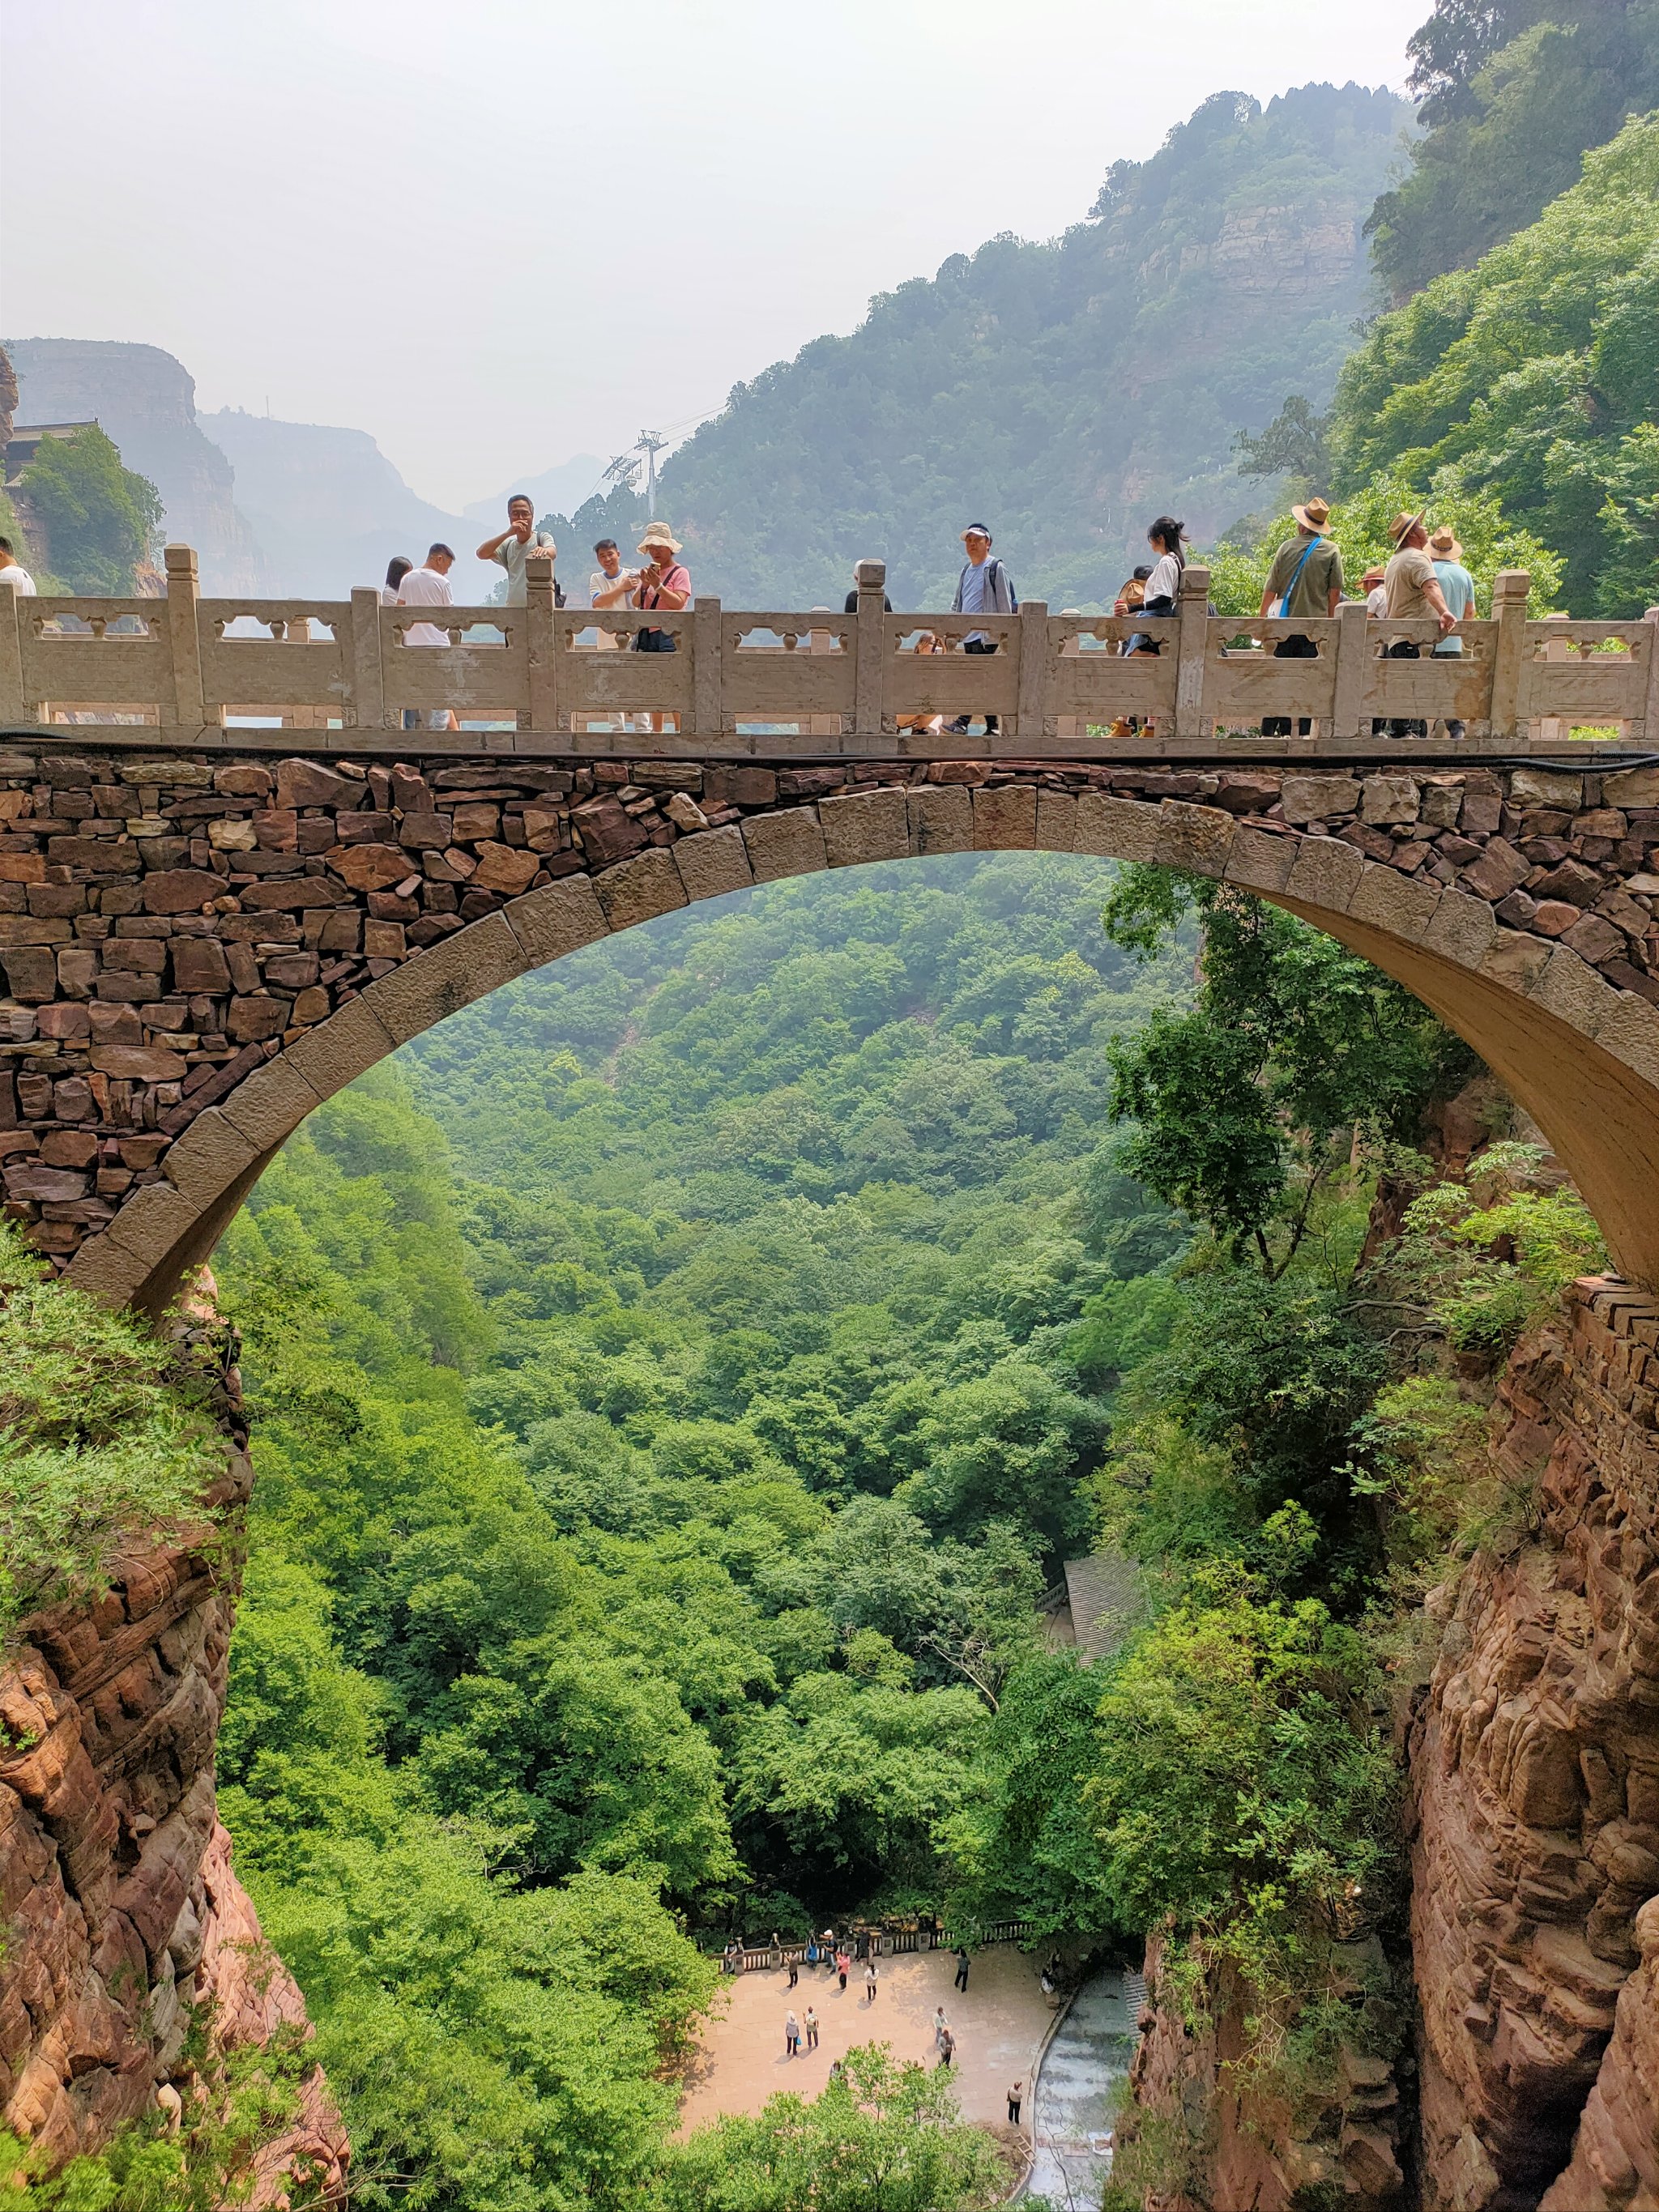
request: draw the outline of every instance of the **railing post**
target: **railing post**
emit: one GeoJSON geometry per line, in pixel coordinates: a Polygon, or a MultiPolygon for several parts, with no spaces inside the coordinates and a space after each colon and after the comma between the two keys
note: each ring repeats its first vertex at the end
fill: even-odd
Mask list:
{"type": "Polygon", "coordinates": [[[1183,573],[1178,601],[1177,664],[1176,694],[1175,734],[1177,738],[1196,738],[1210,736],[1206,709],[1209,635],[1208,603],[1210,573],[1206,566],[1188,565],[1183,573]]]}
{"type": "Polygon", "coordinates": [[[856,564],[857,607],[856,614],[854,734],[858,738],[878,738],[884,732],[886,645],[885,620],[885,563],[878,560],[862,560],[856,564]]]}
{"type": "Polygon", "coordinates": [[[198,563],[195,550],[186,545],[168,544],[164,553],[167,580],[167,624],[173,687],[173,719],[181,726],[201,726],[209,720],[204,702],[198,607],[198,563]]]}
{"type": "Polygon", "coordinates": [[[720,599],[696,597],[692,602],[692,726],[694,733],[702,741],[715,742],[724,731],[722,612],[720,599]]]}
{"type": "MultiPolygon", "coordinates": [[[[1572,724],[1570,718],[1555,715],[1535,718],[1535,734],[1539,742],[1548,744],[1564,744],[1571,739],[1572,724]]],[[[1571,641],[1564,635],[1546,637],[1540,657],[1544,664],[1560,665],[1576,658],[1576,649],[1571,641]]],[[[1565,623],[1571,618],[1565,613],[1553,613],[1544,617],[1547,623],[1565,623]]],[[[1534,720],[1530,713],[1530,696],[1522,702],[1523,718],[1531,728],[1534,720]]],[[[1534,687],[1529,681],[1525,687],[1529,691],[1534,687]]]]}
{"type": "Polygon", "coordinates": [[[379,728],[385,724],[385,704],[380,649],[379,591],[371,586],[360,586],[351,591],[350,709],[353,726],[359,728],[379,728]]]}
{"type": "Polygon", "coordinates": [[[1531,581],[1526,571],[1500,571],[1494,581],[1492,604],[1497,637],[1492,660],[1492,684],[1487,720],[1492,736],[1515,738],[1529,707],[1525,672],[1527,604],[1531,581]]]}
{"type": "Polygon", "coordinates": [[[1039,751],[1044,740],[1048,683],[1048,603],[1029,600],[1022,604],[1018,616],[1016,732],[1021,745],[1028,752],[1039,751]]]}
{"type": "Polygon", "coordinates": [[[556,643],[553,587],[553,560],[550,556],[532,553],[526,560],[526,595],[525,613],[527,672],[524,703],[528,712],[528,728],[550,736],[557,731],[556,643]]]}
{"type": "Polygon", "coordinates": [[[1626,733],[1628,742],[1651,747],[1659,731],[1659,606],[1645,609],[1643,618],[1650,634],[1646,646],[1647,663],[1643,685],[1644,707],[1640,720],[1633,718],[1626,733]]]}
{"type": "Polygon", "coordinates": [[[25,723],[37,719],[24,695],[21,647],[22,621],[20,594],[10,589],[0,589],[0,723],[25,723]]]}
{"type": "Polygon", "coordinates": [[[1358,739],[1370,654],[1368,641],[1368,612],[1365,600],[1342,603],[1339,609],[1334,700],[1331,735],[1337,741],[1358,739]]]}

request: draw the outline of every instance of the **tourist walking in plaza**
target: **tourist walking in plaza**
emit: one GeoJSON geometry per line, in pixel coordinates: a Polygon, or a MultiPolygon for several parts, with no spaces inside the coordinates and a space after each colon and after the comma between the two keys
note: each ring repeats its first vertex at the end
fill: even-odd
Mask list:
{"type": "Polygon", "coordinates": [[[948,2070],[953,2063],[956,2047],[956,2038],[947,2026],[939,2039],[939,2063],[940,2070],[948,2070]]]}
{"type": "MultiPolygon", "coordinates": [[[[1448,607],[1430,552],[1423,512],[1395,514],[1388,533],[1395,549],[1384,573],[1385,614],[1389,621],[1436,619],[1443,638],[1455,628],[1456,619],[1448,607]]],[[[1389,734],[1395,738],[1426,735],[1426,725],[1421,719],[1392,718],[1389,724],[1389,734]]],[[[1421,657],[1419,644],[1411,639],[1396,639],[1384,648],[1388,657],[1416,659],[1421,657]]]]}
{"type": "Polygon", "coordinates": [[[815,2008],[809,2003],[804,2015],[806,2046],[809,2051],[814,2050],[818,2046],[819,2036],[819,2019],[815,2008]]]}
{"type": "MultiPolygon", "coordinates": [[[[1462,547],[1450,526],[1443,523],[1429,536],[1428,547],[1448,609],[1460,623],[1468,618],[1474,605],[1474,582],[1463,561],[1462,547]]],[[[1445,636],[1433,647],[1434,657],[1461,657],[1464,649],[1462,637],[1455,633],[1445,636]]],[[[1448,738],[1455,742],[1462,741],[1466,732],[1463,720],[1448,717],[1444,722],[1448,738]]]]}
{"type": "Polygon", "coordinates": [[[937,2008],[933,2024],[934,2039],[936,2048],[941,2047],[944,2037],[949,2033],[949,2023],[942,2003],[937,2008]]]}
{"type": "Polygon", "coordinates": [[[786,2056],[792,2058],[799,2054],[800,2044],[800,2027],[796,2015],[793,2009],[787,2013],[785,2025],[786,2056]]]}
{"type": "Polygon", "coordinates": [[[865,1974],[866,2000],[867,2003],[873,2004],[876,1997],[878,1984],[878,1967],[872,1956],[866,1964],[865,1974]]]}
{"type": "MultiPolygon", "coordinates": [[[[1266,582],[1260,611],[1262,618],[1333,617],[1341,599],[1344,579],[1340,550],[1327,534],[1330,509],[1323,498],[1313,498],[1291,508],[1297,532],[1277,548],[1266,582]]],[[[1273,647],[1274,658],[1318,659],[1318,647],[1310,636],[1296,633],[1279,639],[1273,647]]],[[[1264,716],[1261,725],[1262,736],[1289,736],[1291,732],[1291,719],[1285,716],[1264,716]]],[[[1312,717],[1299,717],[1297,734],[1311,734],[1312,717]]]]}
{"type": "Polygon", "coordinates": [[[798,1986],[799,1978],[799,1959],[792,1954],[787,1962],[787,1986],[791,1990],[798,1986]]]}
{"type": "MultiPolygon", "coordinates": [[[[514,495],[507,501],[507,528],[485,541],[476,550],[478,560],[500,565],[507,573],[506,605],[525,605],[527,597],[526,562],[533,552],[556,557],[556,546],[550,534],[535,525],[533,503],[527,495],[514,495]]],[[[556,601],[560,598],[556,583],[556,601]]]]}
{"type": "MultiPolygon", "coordinates": [[[[967,557],[961,571],[951,611],[959,614],[1017,613],[1018,600],[1004,564],[992,556],[992,534],[983,524],[975,523],[961,534],[967,557]]],[[[963,650],[969,654],[994,654],[999,647],[983,632],[972,632],[963,640],[963,650]]],[[[949,726],[954,734],[966,734],[972,717],[964,715],[956,719],[949,726]]],[[[1000,722],[994,714],[985,715],[986,735],[996,734],[1000,722]]]]}
{"type": "Polygon", "coordinates": [[[841,1990],[843,1993],[847,1989],[850,1961],[847,1952],[843,1947],[836,1953],[835,1966],[841,1990]]]}
{"type": "Polygon", "coordinates": [[[970,1960],[965,1946],[959,1945],[956,1954],[956,1967],[954,1979],[954,1988],[958,1990],[965,1993],[968,1988],[970,1960]]]}
{"type": "Polygon", "coordinates": [[[37,587],[32,574],[16,561],[12,540],[0,536],[0,586],[9,589],[17,596],[37,596],[37,587]]]}
{"type": "Polygon", "coordinates": [[[1006,2094],[1008,2124],[1018,2127],[1020,2124],[1023,2094],[1023,2079],[1017,2079],[1010,2086],[1006,2094]]]}
{"type": "MultiPolygon", "coordinates": [[[[431,545],[424,565],[407,570],[398,588],[398,605],[447,606],[453,605],[453,592],[448,579],[456,556],[447,545],[439,541],[431,545]]],[[[404,647],[428,648],[447,647],[449,641],[447,631],[430,623],[416,623],[405,631],[404,647]]],[[[427,713],[427,728],[435,732],[459,728],[452,710],[440,707],[427,713]]]]}

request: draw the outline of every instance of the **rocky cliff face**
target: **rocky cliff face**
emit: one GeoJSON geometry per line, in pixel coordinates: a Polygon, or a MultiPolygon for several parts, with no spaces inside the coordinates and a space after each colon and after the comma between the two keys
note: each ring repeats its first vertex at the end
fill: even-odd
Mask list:
{"type": "Polygon", "coordinates": [[[1520,1346],[1502,1379],[1493,1454],[1521,1510],[1536,1517],[1534,1535],[1503,1557],[1481,1556],[1431,1607],[1446,1616],[1439,1658],[1408,1741],[1416,1828],[1413,1842],[1413,1949],[1421,2010],[1422,2149],[1425,2202],[1465,2212],[1519,2212],[1544,2200],[1556,2212],[1659,2200],[1659,2089],[1652,1968],[1642,1956],[1659,1933],[1641,1914],[1659,1887],[1659,1304],[1610,1282],[1579,1285],[1565,1320],[1520,1346]]]}
{"type": "Polygon", "coordinates": [[[216,594],[264,592],[272,588],[261,549],[234,498],[234,470],[225,454],[203,434],[195,419],[193,380],[179,362],[157,347],[116,342],[32,338],[7,342],[20,386],[16,418],[21,422],[96,419],[120,450],[125,464],[155,483],[165,505],[165,534],[198,550],[204,590],[216,594]]]}
{"type": "MultiPolygon", "coordinates": [[[[62,1606],[27,1620],[0,1662],[0,2123],[61,2160],[101,2147],[122,2124],[171,2099],[171,2081],[189,2077],[185,2041],[194,2014],[206,2025],[210,2051],[269,2041],[282,2026],[306,2030],[299,1990],[263,1942],[256,1914],[231,1869],[229,1839],[216,1818],[213,1769],[235,1592],[234,1540],[252,1478],[245,1451],[234,1444],[223,1478],[204,1502],[216,1519],[116,1564],[101,1600],[62,1606]]],[[[291,2128],[261,2148],[256,2203],[276,2205],[300,2172],[338,2191],[348,2152],[319,2069],[301,2077],[300,2111],[291,2128]]]]}
{"type": "MultiPolygon", "coordinates": [[[[1133,2078],[1139,2113],[1125,2133],[1161,2147],[1169,2186],[1146,2200],[1156,2212],[1291,2212],[1310,2186],[1337,2187],[1356,2209],[1414,2201],[1426,2212],[1650,2212],[1659,2204],[1659,1300],[1600,1278],[1576,1285],[1564,1315],[1521,1344],[1501,1378],[1490,1448],[1522,1539],[1478,1557],[1428,1601],[1441,1633],[1434,1670],[1408,1721],[1412,1964],[1418,2000],[1416,2135],[1397,2124],[1400,2100],[1388,2068],[1363,2060],[1323,2108],[1297,2113],[1240,2094],[1228,2069],[1242,2047],[1239,1997],[1218,1989],[1213,2033],[1188,2037],[1173,2008],[1153,2008],[1133,2078]]],[[[1156,1998],[1157,1946],[1146,1970],[1156,1998]]]]}

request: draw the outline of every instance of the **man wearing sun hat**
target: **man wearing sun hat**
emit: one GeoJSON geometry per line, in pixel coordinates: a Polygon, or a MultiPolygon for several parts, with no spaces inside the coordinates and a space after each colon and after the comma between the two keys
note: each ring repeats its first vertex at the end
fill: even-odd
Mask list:
{"type": "MultiPolygon", "coordinates": [[[[1260,610],[1262,617],[1328,617],[1334,616],[1341,598],[1344,579],[1340,550],[1327,534],[1330,512],[1327,501],[1315,496],[1291,509],[1297,531],[1278,548],[1269,569],[1260,610]]],[[[1308,635],[1293,634],[1279,639],[1273,648],[1274,658],[1317,658],[1318,647],[1308,635]]],[[[1292,729],[1290,717],[1266,716],[1261,722],[1262,735],[1288,736],[1292,729]]],[[[1297,724],[1300,735],[1311,734],[1312,718],[1302,717],[1297,724]]]]}
{"type": "MultiPolygon", "coordinates": [[[[1474,606],[1474,583],[1463,561],[1462,550],[1450,526],[1442,523],[1429,536],[1428,547],[1447,606],[1460,623],[1468,617],[1474,606]]],[[[1433,648],[1434,657],[1462,656],[1463,647],[1462,638],[1454,633],[1443,638],[1433,648]]],[[[1447,718],[1445,725],[1448,738],[1456,743],[1463,738],[1466,726],[1461,719],[1447,718]]]]}
{"type": "MultiPolygon", "coordinates": [[[[1431,619],[1437,621],[1443,638],[1455,628],[1457,617],[1449,610],[1430,551],[1423,511],[1396,514],[1389,527],[1389,536],[1395,550],[1384,571],[1385,616],[1390,621],[1431,619]]],[[[1427,735],[1423,720],[1395,719],[1389,721],[1389,734],[1395,738],[1427,735]]],[[[1418,659],[1421,653],[1415,641],[1397,638],[1384,648],[1388,657],[1418,659]]]]}

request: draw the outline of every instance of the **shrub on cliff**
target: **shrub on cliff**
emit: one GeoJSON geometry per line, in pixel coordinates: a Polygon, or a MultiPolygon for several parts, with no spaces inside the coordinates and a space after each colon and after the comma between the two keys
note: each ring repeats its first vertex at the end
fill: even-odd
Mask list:
{"type": "Polygon", "coordinates": [[[0,1224],[0,1636],[27,1612],[96,1585],[123,1545],[157,1536],[190,1516],[222,1454],[219,1440],[167,1350],[131,1318],[112,1314],[86,1294],[46,1274],[10,1226],[0,1224]]]}

